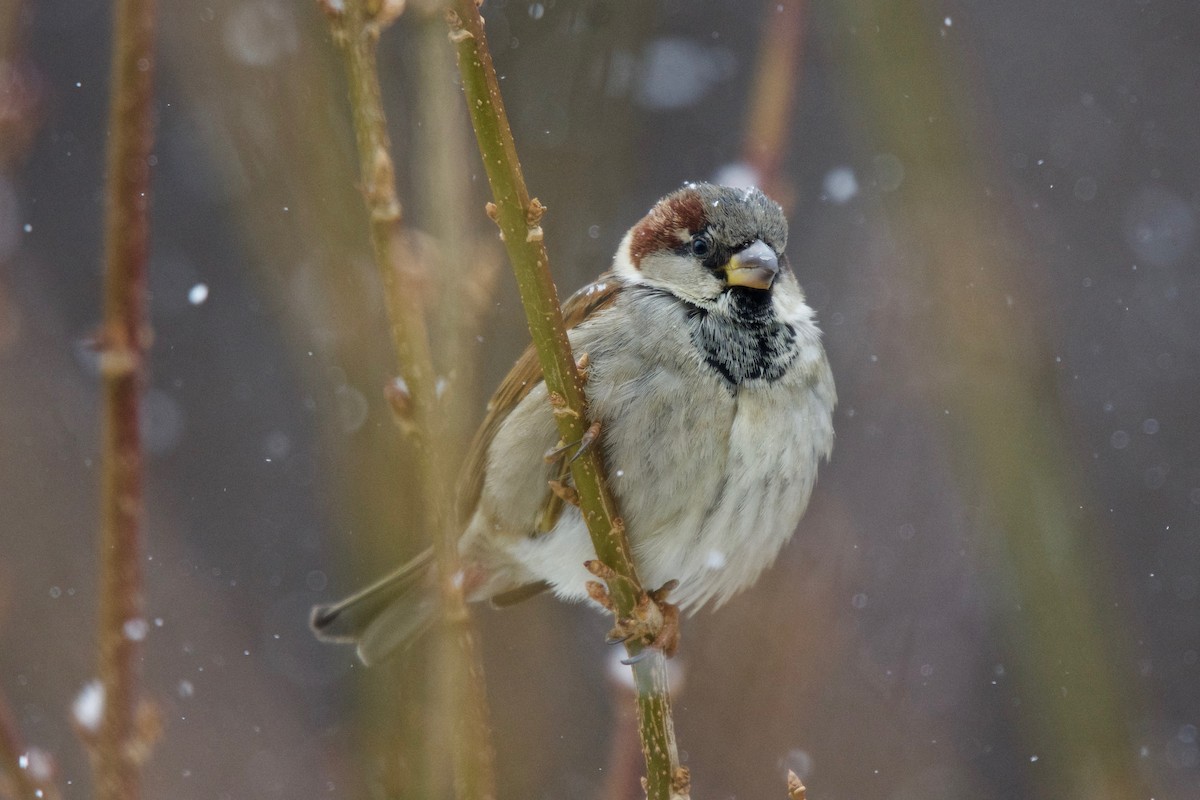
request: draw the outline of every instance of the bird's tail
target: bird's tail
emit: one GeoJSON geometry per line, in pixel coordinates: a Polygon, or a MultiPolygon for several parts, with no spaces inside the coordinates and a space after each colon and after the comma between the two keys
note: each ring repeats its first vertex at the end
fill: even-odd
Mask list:
{"type": "Polygon", "coordinates": [[[309,621],[317,637],[325,641],[356,643],[359,660],[368,665],[378,662],[400,647],[406,646],[428,629],[435,619],[438,607],[438,595],[432,573],[434,560],[432,549],[427,549],[392,573],[370,586],[335,604],[315,606],[309,621]]]}

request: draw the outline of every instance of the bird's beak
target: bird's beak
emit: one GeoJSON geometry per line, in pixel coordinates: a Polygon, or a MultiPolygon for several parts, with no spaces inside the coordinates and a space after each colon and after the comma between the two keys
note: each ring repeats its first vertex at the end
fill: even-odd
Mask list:
{"type": "Polygon", "coordinates": [[[741,286],[765,290],[770,289],[779,271],[778,257],[771,247],[761,240],[757,240],[734,254],[724,268],[728,285],[741,286]]]}

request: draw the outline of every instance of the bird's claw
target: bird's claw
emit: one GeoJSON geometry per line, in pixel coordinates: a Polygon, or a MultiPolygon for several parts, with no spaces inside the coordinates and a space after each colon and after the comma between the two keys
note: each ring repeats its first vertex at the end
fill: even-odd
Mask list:
{"type": "Polygon", "coordinates": [[[545,462],[551,464],[557,462],[563,455],[566,451],[575,446],[575,443],[565,443],[560,439],[558,443],[552,448],[546,451],[543,456],[545,462]]]}
{"type": "Polygon", "coordinates": [[[632,634],[619,635],[615,628],[606,635],[605,643],[611,645],[623,644],[624,642],[628,641],[632,634]]]}
{"type": "Polygon", "coordinates": [[[567,459],[566,464],[570,465],[583,455],[594,443],[599,437],[601,426],[598,421],[592,423],[578,441],[567,443],[560,439],[554,447],[546,451],[543,456],[546,463],[552,464],[560,461],[567,452],[574,448],[575,452],[567,459]]]}
{"type": "Polygon", "coordinates": [[[590,425],[578,443],[578,448],[575,453],[571,456],[567,463],[572,464],[582,456],[598,438],[600,433],[601,425],[597,420],[590,425]]]}

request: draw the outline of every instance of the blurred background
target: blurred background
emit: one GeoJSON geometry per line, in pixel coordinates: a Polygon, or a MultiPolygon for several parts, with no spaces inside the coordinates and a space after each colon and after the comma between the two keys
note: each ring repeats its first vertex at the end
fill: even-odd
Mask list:
{"type": "MultiPolygon", "coordinates": [[[[542,224],[563,296],[605,269],[622,234],[659,197],[689,179],[760,183],[790,211],[789,258],[819,315],[838,382],[837,445],[795,539],[752,592],[686,621],[675,698],[677,737],[698,798],[783,798],[786,768],[801,773],[813,798],[1190,798],[1200,796],[1200,247],[1200,11],[1192,0],[732,2],[663,0],[487,0],[488,31],[530,189],[551,209],[542,224]]],[[[151,278],[154,337],[144,424],[148,461],[145,689],[166,717],[165,735],[146,768],[147,795],[185,798],[446,796],[438,710],[428,703],[431,647],[366,672],[348,650],[318,645],[307,632],[308,607],[343,594],[425,546],[409,454],[382,395],[395,370],[360,197],[342,66],[317,4],[269,0],[161,4],[151,278]]],[[[68,721],[72,701],[95,674],[98,363],[87,342],[99,323],[111,4],[97,0],[0,0],[0,686],[28,743],[55,756],[66,796],[89,796],[88,760],[68,721]]],[[[464,431],[481,419],[486,397],[529,341],[513,283],[482,204],[488,199],[437,5],[413,1],[381,41],[380,68],[407,222],[421,235],[432,340],[464,431]]],[[[502,798],[622,798],[639,796],[624,696],[602,639],[609,620],[541,597],[507,612],[479,609],[502,798]]]]}

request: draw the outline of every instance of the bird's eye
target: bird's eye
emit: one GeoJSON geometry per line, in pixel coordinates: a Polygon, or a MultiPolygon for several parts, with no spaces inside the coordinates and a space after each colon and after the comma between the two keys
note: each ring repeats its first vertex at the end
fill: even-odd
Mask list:
{"type": "Polygon", "coordinates": [[[697,236],[691,240],[690,247],[692,254],[698,257],[706,257],[710,252],[710,244],[707,239],[701,236],[697,236]]]}

